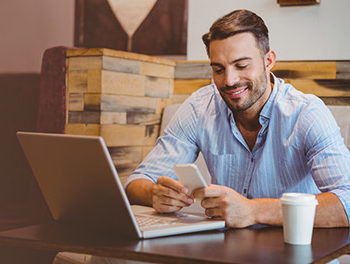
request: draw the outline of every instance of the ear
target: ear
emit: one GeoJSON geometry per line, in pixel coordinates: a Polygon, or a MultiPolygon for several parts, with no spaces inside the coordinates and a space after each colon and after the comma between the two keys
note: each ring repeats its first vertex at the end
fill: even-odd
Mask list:
{"type": "Polygon", "coordinates": [[[276,55],[274,51],[273,50],[269,50],[265,55],[264,57],[266,70],[271,71],[271,70],[275,64],[276,60],[276,55]]]}

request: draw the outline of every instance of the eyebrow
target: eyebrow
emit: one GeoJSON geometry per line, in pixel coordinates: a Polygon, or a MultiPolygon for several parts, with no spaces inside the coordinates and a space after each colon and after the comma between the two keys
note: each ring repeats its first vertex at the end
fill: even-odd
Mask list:
{"type": "MultiPolygon", "coordinates": [[[[230,62],[230,64],[233,64],[239,62],[243,60],[252,60],[252,58],[250,57],[241,57],[243,58],[239,58],[230,62]]],[[[212,62],[211,61],[210,66],[217,66],[222,67],[222,64],[214,62],[212,62]]]]}

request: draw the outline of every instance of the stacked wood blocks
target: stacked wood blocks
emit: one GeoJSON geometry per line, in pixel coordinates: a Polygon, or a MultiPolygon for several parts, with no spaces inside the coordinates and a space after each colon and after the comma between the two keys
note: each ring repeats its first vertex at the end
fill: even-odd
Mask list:
{"type": "Polygon", "coordinates": [[[70,134],[94,135],[103,137],[115,163],[119,174],[123,181],[131,173],[153,147],[159,134],[159,128],[162,111],[166,105],[170,104],[173,93],[174,71],[175,62],[169,60],[131,53],[104,49],[85,49],[81,50],[67,50],[67,87],[66,92],[67,104],[67,122],[65,128],[65,133],[70,134]]]}
{"type": "Polygon", "coordinates": [[[208,61],[177,61],[175,69],[174,93],[173,100],[175,102],[181,102],[185,100],[188,96],[201,87],[212,83],[212,71],[210,65],[208,61]]]}

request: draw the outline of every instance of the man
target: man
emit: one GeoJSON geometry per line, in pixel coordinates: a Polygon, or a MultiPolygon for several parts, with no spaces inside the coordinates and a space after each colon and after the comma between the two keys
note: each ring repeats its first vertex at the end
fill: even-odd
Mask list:
{"type": "Polygon", "coordinates": [[[189,97],[177,112],[153,150],[139,167],[128,179],[126,189],[130,202],[152,206],[159,212],[165,213],[177,211],[193,203],[193,197],[200,199],[207,216],[225,219],[227,227],[245,227],[255,224],[283,225],[279,199],[284,192],[304,192],[316,194],[319,204],[316,212],[315,227],[337,227],[349,225],[350,201],[350,154],[344,143],[335,120],[321,100],[312,95],[305,95],[272,74],[271,70],[276,60],[276,55],[269,47],[268,30],[261,18],[252,12],[245,10],[237,10],[217,20],[203,37],[213,72],[214,85],[203,87],[189,97]],[[176,179],[173,168],[176,163],[193,163],[200,150],[203,154],[214,183],[206,188],[198,189],[191,195],[176,179]]]}

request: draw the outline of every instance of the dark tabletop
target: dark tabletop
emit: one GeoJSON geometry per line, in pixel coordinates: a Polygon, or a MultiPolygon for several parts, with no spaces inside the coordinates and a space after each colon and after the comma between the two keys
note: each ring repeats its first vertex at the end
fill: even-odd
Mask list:
{"type": "Polygon", "coordinates": [[[0,245],[20,249],[30,249],[38,251],[56,253],[62,251],[93,254],[103,256],[162,263],[282,263],[324,263],[350,251],[349,228],[315,228],[311,245],[303,246],[286,245],[283,240],[283,230],[279,227],[258,226],[242,229],[230,229],[173,236],[142,240],[130,240],[113,235],[98,235],[52,224],[34,225],[0,232],[0,245]]]}

